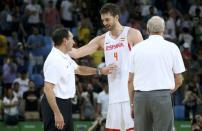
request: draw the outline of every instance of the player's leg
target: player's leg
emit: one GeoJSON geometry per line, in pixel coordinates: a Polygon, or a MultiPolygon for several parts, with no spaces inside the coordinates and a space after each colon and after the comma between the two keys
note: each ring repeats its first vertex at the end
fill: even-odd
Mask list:
{"type": "Polygon", "coordinates": [[[107,117],[106,122],[106,131],[120,131],[121,127],[121,109],[120,104],[116,103],[112,104],[109,104],[107,117]]]}
{"type": "Polygon", "coordinates": [[[128,101],[126,102],[122,102],[121,104],[122,108],[122,112],[123,120],[125,128],[125,131],[134,131],[134,121],[132,117],[131,116],[130,106],[130,102],[128,101]]]}

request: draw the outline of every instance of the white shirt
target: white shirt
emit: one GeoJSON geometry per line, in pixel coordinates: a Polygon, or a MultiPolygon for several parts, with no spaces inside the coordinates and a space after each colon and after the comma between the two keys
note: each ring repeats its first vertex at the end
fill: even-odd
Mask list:
{"type": "Polygon", "coordinates": [[[195,13],[196,8],[199,8],[200,10],[200,17],[202,17],[202,6],[198,5],[191,5],[190,9],[189,10],[189,15],[193,16],[197,15],[195,13]]]}
{"type": "Polygon", "coordinates": [[[132,49],[130,63],[130,72],[135,74],[134,75],[134,81],[133,79],[134,90],[147,91],[155,90],[168,89],[174,89],[175,85],[174,74],[176,74],[181,73],[185,71],[185,69],[181,54],[179,48],[173,43],[167,41],[162,38],[164,37],[157,35],[151,35],[149,38],[143,41],[138,44],[132,49]]]}
{"type": "Polygon", "coordinates": [[[166,26],[165,33],[167,36],[165,36],[171,39],[175,39],[176,37],[176,31],[175,22],[173,18],[171,17],[169,17],[169,18],[165,23],[166,26]]]}
{"type": "Polygon", "coordinates": [[[62,1],[61,6],[61,13],[62,19],[70,21],[72,20],[72,11],[69,10],[72,8],[72,3],[66,0],[64,1],[62,1]]]}
{"type": "Polygon", "coordinates": [[[28,84],[29,82],[29,78],[24,79],[24,80],[20,78],[17,78],[13,81],[15,82],[13,83],[18,82],[20,86],[19,91],[21,94],[22,94],[28,90],[29,88],[28,84]]]}
{"type": "Polygon", "coordinates": [[[78,65],[70,58],[68,54],[65,54],[63,53],[58,49],[54,47],[53,47],[44,64],[44,68],[43,68],[45,80],[47,82],[49,82],[55,85],[55,88],[53,88],[54,93],[56,97],[64,99],[73,98],[75,94],[75,73],[75,69],[77,69],[78,65]]]}
{"type": "MultiPolygon", "coordinates": [[[[149,15],[150,13],[150,9],[151,5],[142,5],[141,8],[141,16],[145,16],[144,17],[149,15]]],[[[158,12],[157,8],[154,6],[153,5],[154,10],[154,14],[157,14],[158,12]]]]}
{"type": "MultiPolygon", "coordinates": [[[[17,105],[9,108],[4,108],[4,113],[6,114],[13,115],[17,115],[18,113],[18,106],[17,105]]],[[[3,103],[6,105],[15,104],[13,103],[18,102],[18,100],[17,96],[14,95],[13,99],[9,99],[6,97],[3,98],[3,103]]]]}
{"type": "Polygon", "coordinates": [[[109,100],[109,95],[104,91],[103,91],[98,94],[97,103],[99,103],[101,106],[101,114],[103,118],[106,118],[108,110],[109,100]]]}
{"type": "Polygon", "coordinates": [[[29,16],[28,19],[28,23],[35,24],[40,22],[40,16],[39,16],[42,11],[41,6],[37,4],[29,4],[26,6],[26,10],[28,10],[32,12],[36,12],[35,13],[29,16]]]}
{"type": "Polygon", "coordinates": [[[117,66],[117,70],[108,76],[109,90],[109,103],[116,103],[120,102],[129,101],[128,86],[128,77],[129,72],[128,65],[129,61],[130,47],[128,41],[128,33],[129,27],[124,27],[124,28],[120,35],[115,39],[112,38],[109,31],[105,35],[104,50],[106,67],[107,66],[110,64],[116,64],[117,66]]]}
{"type": "Polygon", "coordinates": [[[188,33],[183,33],[179,34],[179,39],[178,37],[179,41],[185,40],[183,41],[190,44],[191,44],[193,39],[192,35],[188,33]]]}

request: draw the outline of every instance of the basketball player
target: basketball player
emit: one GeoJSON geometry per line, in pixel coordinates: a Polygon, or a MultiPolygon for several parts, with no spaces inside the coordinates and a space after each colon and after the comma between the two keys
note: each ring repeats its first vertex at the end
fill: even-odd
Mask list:
{"type": "Polygon", "coordinates": [[[120,11],[116,4],[107,3],[101,8],[100,13],[103,24],[107,29],[109,31],[102,35],[98,36],[93,39],[86,45],[78,49],[74,49],[69,53],[71,57],[78,58],[83,57],[93,53],[100,49],[104,49],[105,61],[106,65],[112,64],[116,64],[118,68],[115,72],[108,76],[109,90],[109,105],[106,123],[106,130],[115,131],[120,131],[121,128],[127,131],[133,131],[134,127],[134,122],[131,116],[130,108],[130,104],[128,90],[128,82],[129,70],[128,66],[130,51],[132,46],[143,40],[141,33],[137,30],[133,28],[122,26],[119,21],[120,11]]]}

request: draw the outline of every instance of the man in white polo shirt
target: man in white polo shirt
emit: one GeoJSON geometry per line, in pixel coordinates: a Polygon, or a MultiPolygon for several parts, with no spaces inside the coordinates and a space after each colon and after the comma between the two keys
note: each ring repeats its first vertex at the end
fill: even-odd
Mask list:
{"type": "Polygon", "coordinates": [[[164,40],[163,33],[165,28],[165,24],[162,18],[157,16],[153,16],[147,23],[147,29],[149,33],[149,38],[143,41],[138,44],[132,49],[130,63],[129,86],[129,93],[131,105],[131,112],[134,113],[135,115],[135,131],[172,131],[173,125],[173,115],[171,97],[171,93],[177,90],[181,86],[183,79],[181,73],[185,71],[184,65],[180,51],[176,45],[168,41],[164,40]],[[134,108],[133,106],[134,102],[134,108]]]}
{"type": "Polygon", "coordinates": [[[73,131],[72,118],[72,109],[71,98],[73,98],[75,94],[75,74],[86,75],[92,75],[97,73],[108,74],[112,73],[116,68],[114,65],[110,65],[101,69],[97,70],[94,68],[84,66],[80,66],[75,63],[69,56],[67,52],[71,50],[74,43],[73,37],[71,32],[69,32],[67,28],[62,28],[56,30],[53,34],[52,38],[54,42],[54,47],[53,47],[44,64],[44,70],[43,68],[45,80],[44,89],[44,95],[41,102],[41,106],[42,116],[44,124],[44,131],[57,131],[61,130],[66,131],[73,131]]]}

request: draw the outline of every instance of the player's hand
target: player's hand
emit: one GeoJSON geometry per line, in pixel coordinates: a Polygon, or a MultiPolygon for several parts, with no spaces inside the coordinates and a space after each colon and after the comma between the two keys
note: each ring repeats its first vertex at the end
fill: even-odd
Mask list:
{"type": "Polygon", "coordinates": [[[100,72],[101,70],[101,74],[107,75],[108,74],[112,74],[117,68],[118,67],[114,64],[109,64],[108,66],[101,68],[100,72]]]}
{"type": "Polygon", "coordinates": [[[64,121],[63,117],[61,113],[57,113],[59,114],[54,114],[55,122],[55,124],[56,128],[61,129],[63,129],[65,124],[64,121]]]}

